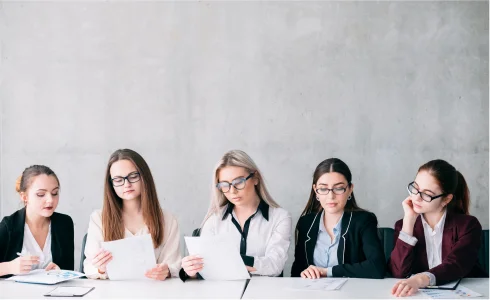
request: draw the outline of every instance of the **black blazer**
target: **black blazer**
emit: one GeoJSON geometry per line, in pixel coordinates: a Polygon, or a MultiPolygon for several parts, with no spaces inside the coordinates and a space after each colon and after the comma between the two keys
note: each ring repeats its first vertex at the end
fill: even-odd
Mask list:
{"type": "MultiPolygon", "coordinates": [[[[345,212],[342,219],[341,228],[341,235],[337,253],[339,265],[333,267],[332,270],[333,277],[347,277],[368,278],[383,279],[385,274],[385,258],[383,249],[377,233],[377,217],[372,213],[364,211],[356,211],[354,212],[345,212]]],[[[316,213],[312,213],[304,216],[299,219],[296,227],[297,238],[295,250],[295,258],[291,272],[291,277],[299,277],[301,272],[313,264],[313,255],[318,235],[321,216],[322,211],[316,213]]]]}
{"type": "MultiPolygon", "coordinates": [[[[61,269],[68,270],[74,270],[74,225],[70,216],[54,212],[51,218],[51,250],[54,263],[58,265],[61,269]]],[[[18,257],[16,253],[22,251],[24,235],[25,217],[25,208],[22,208],[11,215],[4,217],[0,224],[0,263],[4,262],[8,262],[18,257]]]]}

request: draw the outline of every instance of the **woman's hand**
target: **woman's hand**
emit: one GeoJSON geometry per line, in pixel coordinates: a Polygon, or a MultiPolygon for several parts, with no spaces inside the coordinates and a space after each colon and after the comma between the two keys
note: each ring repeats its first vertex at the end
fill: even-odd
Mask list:
{"type": "Polygon", "coordinates": [[[430,282],[430,278],[424,274],[417,274],[407,279],[401,280],[396,283],[393,287],[391,292],[393,296],[399,297],[403,297],[410,296],[417,293],[418,289],[428,286],[430,282]]]}
{"type": "Polygon", "coordinates": [[[194,278],[198,272],[202,270],[204,265],[203,259],[196,255],[192,255],[194,256],[188,256],[183,258],[182,261],[182,267],[187,275],[194,278]]]}
{"type": "Polygon", "coordinates": [[[323,268],[312,265],[311,264],[308,268],[301,272],[301,276],[302,278],[315,279],[328,276],[327,275],[327,271],[326,268],[323,268]]]}
{"type": "Polygon", "coordinates": [[[112,254],[108,251],[105,250],[101,248],[96,254],[92,260],[92,265],[98,269],[99,273],[103,274],[106,273],[106,269],[107,265],[112,259],[112,254]]]}
{"type": "Polygon", "coordinates": [[[161,280],[162,281],[169,277],[170,277],[170,272],[167,264],[165,263],[161,263],[163,264],[157,264],[156,267],[153,268],[147,271],[145,274],[146,277],[157,280],[161,280]]]}

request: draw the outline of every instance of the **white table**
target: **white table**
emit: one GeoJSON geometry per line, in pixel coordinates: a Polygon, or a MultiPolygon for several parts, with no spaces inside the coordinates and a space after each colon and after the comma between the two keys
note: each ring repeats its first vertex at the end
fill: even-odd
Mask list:
{"type": "MultiPolygon", "coordinates": [[[[267,277],[252,277],[243,296],[243,299],[296,299],[300,298],[305,299],[319,299],[358,298],[397,298],[391,295],[391,289],[398,279],[389,278],[377,280],[375,279],[366,279],[348,278],[347,282],[337,291],[304,291],[291,289],[297,280],[303,280],[300,278],[283,278],[277,277],[273,278],[267,277]]],[[[463,279],[460,284],[474,291],[484,296],[479,298],[474,298],[475,300],[489,298],[489,278],[479,279],[463,279]]],[[[420,292],[409,298],[428,298],[420,292]]]]}
{"type": "Polygon", "coordinates": [[[55,285],[43,285],[19,283],[11,281],[0,280],[0,299],[9,298],[36,298],[51,299],[43,296],[46,293],[52,290],[57,286],[85,286],[94,287],[96,288],[82,298],[187,298],[203,298],[214,299],[219,298],[238,299],[242,296],[245,286],[246,280],[234,281],[219,281],[189,280],[184,283],[179,278],[173,278],[162,282],[152,280],[144,281],[122,281],[79,279],[72,280],[55,285]]]}

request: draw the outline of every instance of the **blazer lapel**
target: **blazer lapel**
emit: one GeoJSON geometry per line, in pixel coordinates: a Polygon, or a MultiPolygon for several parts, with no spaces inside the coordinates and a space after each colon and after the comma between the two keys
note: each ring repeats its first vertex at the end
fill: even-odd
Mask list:
{"type": "Polygon", "coordinates": [[[442,245],[440,246],[442,247],[441,260],[444,261],[449,253],[452,247],[453,243],[453,232],[456,227],[454,225],[453,219],[451,213],[447,213],[443,231],[442,245]]]}
{"type": "Polygon", "coordinates": [[[52,217],[51,218],[51,250],[52,254],[53,262],[57,262],[61,261],[62,253],[62,248],[60,244],[60,238],[58,233],[57,230],[58,229],[60,224],[57,224],[57,220],[56,213],[53,213],[52,217]]]}
{"type": "MultiPolygon", "coordinates": [[[[14,254],[22,251],[24,237],[25,217],[26,211],[25,207],[18,211],[17,218],[15,218],[15,223],[14,225],[12,237],[14,237],[12,245],[13,251],[14,254]]],[[[17,258],[17,255],[13,256],[17,258]]]]}
{"type": "Polygon", "coordinates": [[[314,250],[318,236],[319,226],[322,210],[315,215],[313,222],[308,232],[307,231],[307,235],[305,243],[305,249],[307,261],[308,266],[313,264],[313,258],[314,250]]]}
{"type": "Polygon", "coordinates": [[[425,235],[421,217],[420,215],[415,222],[413,236],[422,237],[417,242],[419,246],[419,251],[418,255],[421,263],[422,270],[429,270],[428,263],[426,244],[425,235]]]}
{"type": "Polygon", "coordinates": [[[338,244],[337,256],[339,264],[343,264],[345,263],[345,259],[344,255],[345,251],[348,234],[347,235],[352,219],[352,212],[345,212],[342,218],[341,228],[341,232],[338,244]]]}

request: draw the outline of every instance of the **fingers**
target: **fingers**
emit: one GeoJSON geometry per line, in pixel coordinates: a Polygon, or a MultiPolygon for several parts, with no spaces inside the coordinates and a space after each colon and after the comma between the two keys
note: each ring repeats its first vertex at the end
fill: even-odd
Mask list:
{"type": "Polygon", "coordinates": [[[392,288],[391,293],[393,295],[395,294],[398,288],[398,286],[399,286],[401,282],[397,282],[392,288]]]}
{"type": "Polygon", "coordinates": [[[320,270],[319,272],[318,268],[314,267],[312,267],[313,272],[315,276],[315,279],[318,278],[322,277],[320,275],[320,270]]]}
{"type": "Polygon", "coordinates": [[[98,267],[102,266],[106,264],[112,259],[112,255],[110,252],[106,251],[105,251],[95,256],[92,262],[92,264],[97,267],[98,267]]]}
{"type": "Polygon", "coordinates": [[[401,292],[399,294],[400,297],[403,297],[408,296],[408,292],[412,289],[411,288],[409,285],[405,285],[401,292]]]}
{"type": "Polygon", "coordinates": [[[406,284],[405,282],[401,282],[398,286],[396,291],[394,295],[394,296],[399,297],[404,288],[405,288],[406,284]]]}

